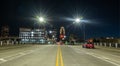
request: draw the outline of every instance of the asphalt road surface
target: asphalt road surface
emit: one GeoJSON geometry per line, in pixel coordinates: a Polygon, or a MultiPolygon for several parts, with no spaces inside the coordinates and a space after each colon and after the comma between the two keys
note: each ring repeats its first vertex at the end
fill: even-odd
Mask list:
{"type": "Polygon", "coordinates": [[[96,47],[96,49],[90,49],[82,48],[81,45],[59,45],[61,46],[57,45],[21,45],[17,46],[14,46],[0,47],[0,66],[120,66],[120,49],[109,48],[101,47],[96,47]]]}

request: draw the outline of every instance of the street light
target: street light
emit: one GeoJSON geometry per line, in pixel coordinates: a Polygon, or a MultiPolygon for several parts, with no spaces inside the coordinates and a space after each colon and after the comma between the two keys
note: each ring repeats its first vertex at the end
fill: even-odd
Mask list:
{"type": "MultiPolygon", "coordinates": [[[[77,23],[85,23],[83,22],[82,22],[82,18],[76,18],[74,22],[75,23],[79,24],[77,23]]],[[[86,40],[85,35],[85,24],[83,24],[84,28],[83,26],[84,30],[83,32],[84,36],[84,41],[85,43],[85,38],[86,40]]]]}
{"type": "Polygon", "coordinates": [[[44,22],[45,21],[43,17],[39,17],[39,21],[42,22],[44,22]]]}
{"type": "Polygon", "coordinates": [[[43,25],[43,28],[46,23],[46,18],[43,16],[36,16],[36,21],[38,22],[34,22],[34,28],[36,23],[37,24],[40,25],[41,28],[43,25]]]}
{"type": "Polygon", "coordinates": [[[36,16],[36,20],[41,23],[42,23],[46,22],[46,18],[42,16],[36,16]]]}
{"type": "Polygon", "coordinates": [[[79,23],[81,20],[82,19],[77,18],[76,17],[75,22],[79,23]]]}

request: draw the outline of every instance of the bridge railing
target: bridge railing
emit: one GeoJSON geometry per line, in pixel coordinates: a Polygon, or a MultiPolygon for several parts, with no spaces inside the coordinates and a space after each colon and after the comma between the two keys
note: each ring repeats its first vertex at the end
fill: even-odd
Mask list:
{"type": "Polygon", "coordinates": [[[94,45],[98,46],[111,47],[120,48],[120,43],[113,43],[101,42],[94,42],[94,45]]]}
{"type": "Polygon", "coordinates": [[[7,40],[9,41],[0,41],[0,46],[9,45],[21,44],[17,41],[11,41],[7,40]]]}
{"type": "Polygon", "coordinates": [[[46,40],[44,43],[40,43],[39,41],[39,43],[35,42],[25,42],[14,40],[0,40],[0,46],[13,45],[17,45],[30,44],[48,44],[48,42],[46,40]]]}

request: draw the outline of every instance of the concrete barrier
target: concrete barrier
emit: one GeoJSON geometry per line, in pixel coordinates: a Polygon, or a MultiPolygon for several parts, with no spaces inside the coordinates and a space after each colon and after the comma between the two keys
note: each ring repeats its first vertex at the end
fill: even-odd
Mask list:
{"type": "Polygon", "coordinates": [[[3,45],[3,41],[0,41],[0,45],[2,46],[3,45]]]}
{"type": "Polygon", "coordinates": [[[98,46],[111,47],[120,48],[120,44],[118,43],[109,43],[103,42],[105,43],[99,42],[101,43],[98,42],[93,44],[97,46],[98,46]]]}
{"type": "Polygon", "coordinates": [[[106,43],[104,43],[105,48],[106,47],[106,43]]]}
{"type": "Polygon", "coordinates": [[[118,48],[118,43],[115,43],[115,48],[118,48]]]}
{"type": "Polygon", "coordinates": [[[100,43],[100,46],[102,46],[102,43],[100,43]]]}
{"type": "Polygon", "coordinates": [[[7,41],[7,45],[9,45],[10,44],[8,39],[7,41]]]}
{"type": "Polygon", "coordinates": [[[97,44],[98,47],[99,45],[99,43],[95,43],[97,44]]]}
{"type": "Polygon", "coordinates": [[[112,45],[113,44],[109,43],[109,47],[112,47],[112,45]]]}

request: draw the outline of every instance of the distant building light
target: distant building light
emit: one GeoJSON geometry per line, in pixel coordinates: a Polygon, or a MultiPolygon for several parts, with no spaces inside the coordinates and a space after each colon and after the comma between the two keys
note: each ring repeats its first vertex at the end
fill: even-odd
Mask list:
{"type": "Polygon", "coordinates": [[[114,39],[114,37],[106,37],[106,39],[114,39]]]}
{"type": "Polygon", "coordinates": [[[54,38],[56,36],[53,35],[52,37],[54,38]]]}
{"type": "Polygon", "coordinates": [[[35,32],[30,32],[33,34],[35,32]]]}
{"type": "Polygon", "coordinates": [[[31,34],[32,37],[35,35],[31,34]]]}
{"type": "Polygon", "coordinates": [[[66,36],[63,37],[66,38],[66,36]]]}
{"type": "Polygon", "coordinates": [[[52,33],[52,31],[49,31],[49,33],[52,33]]]}
{"type": "Polygon", "coordinates": [[[48,44],[52,43],[50,42],[49,40],[48,44]]]}

